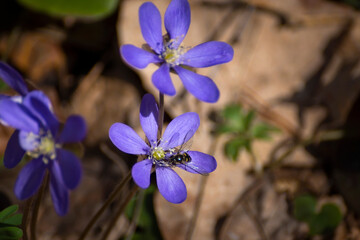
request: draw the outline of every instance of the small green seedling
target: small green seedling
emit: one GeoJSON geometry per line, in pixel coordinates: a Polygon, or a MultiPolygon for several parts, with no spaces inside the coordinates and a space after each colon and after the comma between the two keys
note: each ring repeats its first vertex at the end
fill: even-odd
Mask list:
{"type": "Polygon", "coordinates": [[[225,134],[230,136],[230,138],[225,144],[224,149],[225,155],[234,161],[237,161],[240,151],[244,149],[249,153],[252,153],[252,142],[255,140],[271,140],[271,134],[275,132],[279,132],[279,129],[272,126],[264,122],[260,122],[260,121],[256,119],[256,112],[253,110],[245,111],[247,110],[242,109],[241,105],[233,104],[225,107],[221,114],[222,116],[222,121],[216,128],[216,132],[219,134],[225,134]]]}
{"type": "Polygon", "coordinates": [[[299,197],[295,198],[294,203],[294,215],[297,220],[307,223],[309,227],[309,234],[313,236],[317,235],[321,235],[333,232],[340,223],[343,217],[339,207],[333,203],[326,203],[322,205],[320,211],[316,211],[317,202],[315,198],[309,195],[299,196],[299,197]]]}

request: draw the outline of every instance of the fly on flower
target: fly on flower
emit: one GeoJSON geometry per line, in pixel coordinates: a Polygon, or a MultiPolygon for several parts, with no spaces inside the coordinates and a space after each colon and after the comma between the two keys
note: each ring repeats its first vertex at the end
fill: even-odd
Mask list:
{"type": "Polygon", "coordinates": [[[109,131],[109,136],[114,145],[122,151],[131,154],[141,155],[145,156],[145,160],[136,163],[132,169],[132,176],[136,184],[142,188],[147,188],[150,184],[150,175],[153,168],[155,169],[157,185],[161,194],[170,202],[175,203],[181,203],[186,199],[187,195],[186,186],[178,174],[173,169],[177,167],[189,172],[197,174],[207,174],[214,171],[217,166],[215,158],[207,154],[195,151],[184,151],[179,149],[191,139],[198,128],[200,123],[199,117],[197,113],[191,112],[180,115],[171,121],[165,130],[163,135],[159,140],[157,136],[158,128],[158,107],[153,96],[147,93],[142,100],[140,108],[140,123],[149,143],[147,144],[133,129],[126,125],[121,123],[116,123],[112,125],[109,131]]]}
{"type": "Polygon", "coordinates": [[[166,11],[164,19],[165,27],[167,32],[163,38],[161,24],[161,16],[159,11],[153,3],[149,2],[143,3],[139,9],[139,20],[142,34],[144,38],[151,50],[142,49],[130,44],[123,45],[120,50],[123,58],[127,63],[133,67],[141,69],[146,67],[150,63],[160,64],[159,68],[152,76],[152,81],[155,86],[160,92],[171,96],[175,95],[176,91],[170,77],[170,70],[172,69],[178,74],[186,89],[197,98],[202,101],[212,103],[217,101],[220,93],[215,83],[209,78],[187,69],[188,67],[195,68],[202,68],[225,63],[232,60],[234,53],[233,48],[227,43],[216,41],[205,42],[192,48],[181,45],[189,28],[191,15],[189,2],[186,0],[172,0],[166,11]]]}
{"type": "Polygon", "coordinates": [[[191,170],[195,173],[202,174],[200,175],[209,176],[208,171],[198,166],[192,166],[191,161],[193,160],[192,159],[188,153],[192,143],[192,138],[190,137],[190,141],[184,142],[186,141],[184,140],[189,138],[186,136],[190,136],[194,135],[195,134],[191,131],[190,131],[185,135],[185,139],[181,142],[183,142],[181,146],[179,148],[171,149],[171,153],[169,157],[165,158],[162,164],[169,167],[178,167],[191,172],[191,170]]]}
{"type": "Polygon", "coordinates": [[[175,155],[170,156],[168,160],[168,166],[171,167],[179,167],[187,171],[194,172],[192,173],[197,173],[202,175],[207,176],[209,175],[207,171],[197,166],[191,166],[191,163],[192,159],[188,153],[186,152],[181,152],[183,153],[178,153],[175,155]]]}
{"type": "Polygon", "coordinates": [[[13,168],[20,162],[24,155],[28,156],[33,159],[25,165],[20,172],[15,184],[15,194],[20,200],[27,199],[37,192],[43,180],[46,171],[50,172],[50,191],[56,212],[60,215],[65,215],[68,210],[68,193],[70,189],[74,189],[79,184],[82,173],[79,159],[72,153],[62,148],[63,144],[79,142],[85,137],[86,131],[86,126],[82,117],[73,115],[68,118],[61,132],[60,130],[60,124],[53,112],[50,101],[44,93],[40,91],[28,91],[20,75],[12,68],[6,64],[0,63],[0,76],[6,83],[17,91],[22,94],[20,101],[14,101],[13,97],[3,96],[0,100],[0,121],[16,129],[10,138],[5,151],[4,158],[4,166],[8,168],[13,168]]]}

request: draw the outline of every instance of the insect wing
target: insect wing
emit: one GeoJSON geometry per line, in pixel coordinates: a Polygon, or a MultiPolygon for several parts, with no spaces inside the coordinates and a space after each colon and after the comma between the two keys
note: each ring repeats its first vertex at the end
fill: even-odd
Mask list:
{"type": "Polygon", "coordinates": [[[179,152],[183,151],[187,151],[190,150],[190,149],[192,145],[193,140],[192,136],[194,135],[194,131],[190,130],[185,134],[184,139],[182,139],[180,147],[178,151],[179,152]]]}
{"type": "Polygon", "coordinates": [[[204,176],[208,176],[209,175],[208,171],[205,170],[199,167],[192,165],[191,162],[190,163],[184,164],[178,164],[178,168],[179,167],[186,171],[197,174],[200,174],[204,176]]]}

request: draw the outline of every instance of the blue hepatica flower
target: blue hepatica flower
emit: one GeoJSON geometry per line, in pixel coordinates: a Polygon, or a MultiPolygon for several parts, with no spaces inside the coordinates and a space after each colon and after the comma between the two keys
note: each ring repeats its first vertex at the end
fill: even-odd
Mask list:
{"type": "Polygon", "coordinates": [[[82,173],[79,159],[73,153],[61,148],[63,144],[79,142],[85,137],[86,131],[86,126],[82,117],[74,115],[68,118],[61,132],[59,130],[60,124],[56,117],[51,110],[50,102],[46,95],[40,91],[34,91],[28,92],[24,82],[17,81],[22,78],[14,77],[15,70],[8,66],[4,68],[2,67],[6,65],[0,65],[0,72],[2,79],[12,87],[16,86],[17,90],[22,89],[24,95],[21,102],[15,101],[11,98],[3,95],[0,101],[0,119],[8,125],[16,128],[7,145],[4,156],[4,165],[8,168],[13,168],[20,162],[25,154],[33,159],[26,164],[20,172],[15,185],[15,195],[21,200],[28,198],[37,192],[43,180],[47,169],[50,174],[50,191],[56,212],[60,215],[66,215],[68,208],[68,195],[69,189],[74,189],[79,184],[82,173]],[[4,71],[9,74],[3,74],[4,71]]]}
{"type": "MultiPolygon", "coordinates": [[[[12,97],[2,94],[0,94],[0,100],[5,99],[11,99],[14,101],[18,102],[22,102],[23,97],[29,92],[27,88],[24,80],[20,74],[17,71],[7,64],[1,61],[0,62],[0,79],[1,79],[9,86],[18,93],[21,95],[12,97]]],[[[1,117],[0,120],[1,122],[1,117]]]]}
{"type": "Polygon", "coordinates": [[[231,46],[225,42],[212,41],[201,44],[191,49],[181,46],[181,44],[189,28],[191,15],[190,10],[190,6],[187,0],[172,0],[166,11],[164,22],[167,33],[163,38],[161,26],[161,16],[159,11],[153,3],[149,2],[143,3],[139,9],[139,21],[143,37],[151,49],[151,51],[147,51],[129,44],[121,46],[121,55],[126,62],[133,67],[141,69],[152,63],[160,64],[159,68],[152,76],[152,82],[158,88],[160,92],[171,96],[175,95],[176,91],[170,77],[170,70],[172,69],[178,74],[186,89],[197,98],[202,101],[209,102],[216,102],[219,97],[219,91],[215,83],[209,78],[182,67],[187,66],[197,68],[207,67],[228,62],[232,60],[234,52],[231,46]]]}
{"type": "MultiPolygon", "coordinates": [[[[9,65],[1,61],[0,62],[0,79],[1,79],[10,87],[18,93],[19,93],[19,95],[11,96],[5,95],[0,93],[0,101],[6,99],[11,100],[18,103],[22,103],[24,98],[29,92],[24,80],[20,74],[13,68],[9,65]]],[[[51,103],[47,97],[42,100],[46,101],[46,105],[50,107],[51,109],[51,103]]],[[[0,123],[7,125],[7,123],[0,117],[0,123]]]]}
{"type": "Polygon", "coordinates": [[[188,142],[198,128],[200,123],[199,117],[197,113],[191,112],[180,115],[171,121],[165,130],[162,138],[158,140],[157,136],[158,130],[158,107],[153,96],[147,93],[142,100],[140,110],[140,122],[149,143],[149,144],[142,140],[133,129],[126,125],[121,123],[116,123],[112,125],[109,131],[109,136],[114,145],[122,151],[130,154],[143,155],[145,159],[135,164],[132,169],[132,176],[136,184],[142,188],[147,188],[150,184],[150,174],[155,167],[157,185],[161,194],[170,202],[175,203],[181,203],[186,199],[187,195],[186,187],[184,183],[177,173],[173,169],[175,166],[192,173],[207,174],[215,170],[217,165],[215,158],[207,154],[195,151],[186,151],[178,148],[188,142]]]}

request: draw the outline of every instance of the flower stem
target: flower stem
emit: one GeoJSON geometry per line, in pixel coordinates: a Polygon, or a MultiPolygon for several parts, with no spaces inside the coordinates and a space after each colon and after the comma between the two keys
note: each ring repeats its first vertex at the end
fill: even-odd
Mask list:
{"type": "Polygon", "coordinates": [[[27,224],[30,211],[33,201],[34,198],[32,196],[30,199],[26,200],[23,212],[22,224],[21,224],[23,232],[23,240],[28,240],[27,229],[27,224]]]}
{"type": "Polygon", "coordinates": [[[33,210],[30,225],[30,232],[31,240],[35,240],[37,239],[36,234],[37,222],[38,214],[40,207],[41,202],[45,192],[46,187],[48,184],[49,179],[49,175],[48,172],[46,172],[44,181],[39,191],[35,200],[35,204],[33,210]]]}
{"type": "Polygon", "coordinates": [[[139,188],[137,185],[135,185],[128,194],[127,196],[121,204],[115,216],[109,224],[101,239],[104,240],[106,240],[108,237],[111,231],[114,227],[117,221],[124,211],[127,205],[139,188]]]}
{"type": "Polygon", "coordinates": [[[79,238],[79,240],[84,240],[87,235],[93,226],[106,209],[114,200],[119,194],[123,189],[126,184],[131,178],[131,170],[126,177],[118,184],[110,195],[109,197],[103,205],[96,213],[91,219],[83,231],[79,238]]]}
{"type": "Polygon", "coordinates": [[[159,137],[158,139],[162,136],[162,132],[164,117],[164,94],[160,92],[159,93],[159,109],[158,126],[159,137]]]}

